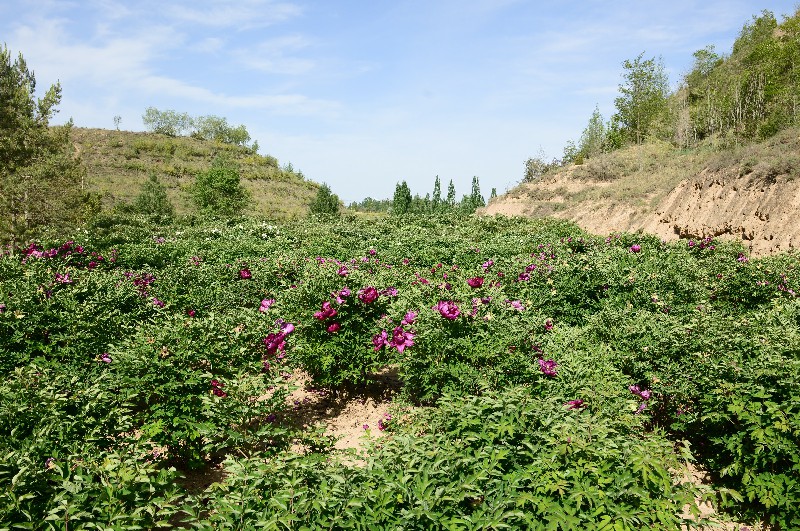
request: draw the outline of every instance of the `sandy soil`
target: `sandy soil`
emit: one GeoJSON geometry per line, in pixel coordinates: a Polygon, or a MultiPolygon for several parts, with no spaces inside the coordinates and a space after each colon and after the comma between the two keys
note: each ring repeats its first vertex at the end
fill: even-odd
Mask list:
{"type": "Polygon", "coordinates": [[[800,248],[800,181],[784,174],[767,178],[753,174],[740,176],[732,170],[713,173],[705,170],[683,181],[652,208],[611,200],[589,199],[573,204],[566,202],[562,195],[565,191],[571,194],[590,188],[606,187],[608,183],[571,179],[569,171],[540,182],[522,185],[517,193],[500,196],[491,202],[482,212],[488,215],[525,216],[534,217],[547,215],[574,221],[586,231],[603,236],[615,232],[644,232],[656,235],[668,241],[684,238],[701,239],[708,236],[741,242],[756,257],[800,248]],[[557,210],[547,205],[561,205],[557,210]],[[531,197],[547,197],[537,201],[531,197]]]}

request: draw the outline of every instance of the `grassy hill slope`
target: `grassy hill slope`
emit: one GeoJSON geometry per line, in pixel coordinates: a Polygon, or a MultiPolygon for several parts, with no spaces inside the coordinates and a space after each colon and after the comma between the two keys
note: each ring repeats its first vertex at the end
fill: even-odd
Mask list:
{"type": "Polygon", "coordinates": [[[104,207],[109,208],[121,202],[128,202],[134,199],[151,173],[155,173],[168,190],[168,195],[179,214],[190,213],[192,208],[187,190],[197,174],[207,170],[216,155],[225,154],[240,165],[243,186],[251,191],[253,202],[245,213],[273,218],[291,218],[305,215],[320,185],[304,179],[302,174],[281,168],[274,157],[254,154],[245,148],[188,137],[170,137],[158,134],[98,129],[73,128],[72,139],[87,169],[85,188],[102,194],[104,207]]]}

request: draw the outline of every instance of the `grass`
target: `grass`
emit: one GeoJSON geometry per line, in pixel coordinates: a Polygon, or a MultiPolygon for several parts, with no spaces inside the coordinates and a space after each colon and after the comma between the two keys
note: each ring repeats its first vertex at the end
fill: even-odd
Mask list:
{"type": "Polygon", "coordinates": [[[555,201],[560,209],[567,209],[587,200],[607,200],[639,207],[655,208],[682,180],[694,177],[704,170],[726,177],[748,176],[768,184],[781,180],[792,181],[800,176],[800,153],[796,147],[800,141],[800,128],[789,128],[762,142],[745,145],[732,144],[724,139],[708,139],[692,149],[679,149],[668,143],[657,141],[629,147],[586,160],[583,164],[555,170],[543,178],[558,177],[585,183],[580,189],[568,193],[564,187],[551,190],[524,183],[508,192],[511,197],[523,197],[530,201],[532,210],[538,214],[544,208],[543,216],[552,213],[555,201]]]}
{"type": "Polygon", "coordinates": [[[251,153],[245,148],[188,137],[169,137],[158,134],[83,128],[73,128],[72,138],[87,169],[87,189],[101,195],[104,208],[132,201],[137,195],[150,174],[154,173],[167,188],[167,193],[178,214],[192,213],[192,206],[186,191],[197,174],[207,170],[216,156],[225,154],[239,164],[243,186],[251,192],[253,201],[248,212],[252,215],[278,219],[303,217],[308,213],[308,206],[314,198],[319,185],[304,178],[301,174],[281,168],[276,157],[251,153]]]}

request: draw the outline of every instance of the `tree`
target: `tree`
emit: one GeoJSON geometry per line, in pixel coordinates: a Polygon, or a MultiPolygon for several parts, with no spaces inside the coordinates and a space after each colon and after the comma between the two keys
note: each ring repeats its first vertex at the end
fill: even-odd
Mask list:
{"type": "Polygon", "coordinates": [[[489,201],[491,202],[491,200],[497,197],[497,191],[495,187],[494,186],[491,190],[489,201]]]}
{"type": "Polygon", "coordinates": [[[192,126],[194,130],[192,136],[207,140],[212,140],[224,143],[246,147],[251,138],[244,125],[233,127],[229,125],[226,118],[212,115],[207,116],[201,116],[192,120],[192,126]]]}
{"type": "Polygon", "coordinates": [[[197,175],[195,183],[190,188],[191,197],[200,211],[206,214],[225,216],[230,217],[240,215],[250,199],[249,193],[241,186],[239,169],[236,164],[224,157],[218,156],[214,160],[210,169],[197,175]]]}
{"type": "Polygon", "coordinates": [[[441,191],[441,185],[439,176],[437,175],[435,178],[434,187],[431,202],[432,210],[434,214],[440,211],[442,202],[441,191]]]}
{"type": "Polygon", "coordinates": [[[578,150],[578,156],[587,159],[598,155],[603,152],[606,135],[606,128],[598,106],[596,106],[589,121],[580,138],[578,150]]]}
{"type": "Polygon", "coordinates": [[[456,205],[456,192],[454,184],[451,178],[448,187],[448,192],[446,202],[446,207],[450,209],[454,209],[456,205]]]}
{"type": "Polygon", "coordinates": [[[82,217],[85,195],[81,190],[84,174],[84,170],[70,140],[71,120],[65,126],[50,128],[49,121],[55,113],[61,98],[60,84],[52,85],[40,100],[35,98],[35,78],[21,54],[12,62],[10,50],[4,45],[0,50],[0,239],[16,245],[25,239],[36,235],[40,229],[49,224],[58,224],[62,227],[79,221],[82,217]]]}
{"type": "Polygon", "coordinates": [[[617,109],[616,118],[629,137],[639,144],[651,131],[651,127],[667,109],[667,97],[669,92],[668,79],[664,69],[663,63],[660,58],[643,59],[644,51],[632,61],[628,60],[623,62],[624,72],[624,81],[619,87],[621,96],[615,99],[615,105],[617,109]]]}
{"type": "Polygon", "coordinates": [[[338,196],[333,194],[329,186],[324,182],[320,187],[314,200],[310,206],[310,211],[312,214],[323,215],[338,215],[340,203],[338,196]]]}
{"type": "Polygon", "coordinates": [[[402,215],[408,213],[411,207],[412,201],[412,197],[410,189],[405,181],[397,184],[392,203],[392,214],[402,215]]]}
{"type": "Polygon", "coordinates": [[[475,211],[477,208],[484,207],[486,204],[484,199],[481,194],[480,189],[479,180],[477,176],[473,176],[472,183],[471,192],[469,200],[471,211],[475,211]]]}
{"type": "Polygon", "coordinates": [[[165,186],[160,182],[155,174],[151,174],[148,180],[143,184],[140,192],[134,201],[132,207],[133,211],[141,214],[165,218],[174,218],[175,210],[167,195],[165,186]]]}
{"type": "Polygon", "coordinates": [[[145,126],[151,132],[163,134],[169,136],[179,136],[192,129],[192,118],[186,113],[182,113],[172,110],[161,111],[153,107],[148,107],[145,112],[142,118],[145,126]]]}

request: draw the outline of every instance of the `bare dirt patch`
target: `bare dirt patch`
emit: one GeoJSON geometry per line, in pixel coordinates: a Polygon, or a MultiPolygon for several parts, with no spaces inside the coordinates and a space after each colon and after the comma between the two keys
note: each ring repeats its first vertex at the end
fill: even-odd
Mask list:
{"type": "Polygon", "coordinates": [[[287,415],[286,421],[296,427],[305,430],[321,425],[324,429],[324,435],[336,439],[333,447],[340,450],[351,449],[359,449],[368,437],[375,438],[384,436],[381,426],[391,421],[389,410],[392,399],[400,389],[401,385],[396,368],[387,368],[371,376],[369,384],[360,388],[341,393],[337,396],[312,388],[309,376],[301,372],[294,373],[290,380],[300,387],[289,395],[287,401],[291,408],[287,415]]]}

